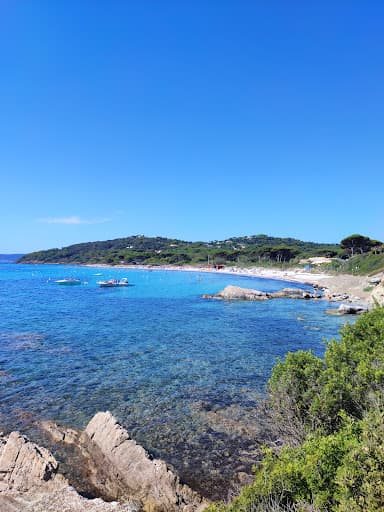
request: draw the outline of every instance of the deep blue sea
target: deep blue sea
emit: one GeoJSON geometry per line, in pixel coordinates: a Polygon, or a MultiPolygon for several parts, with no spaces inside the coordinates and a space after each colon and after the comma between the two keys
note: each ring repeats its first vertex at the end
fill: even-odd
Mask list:
{"type": "Polygon", "coordinates": [[[28,432],[35,421],[45,418],[63,422],[75,427],[84,427],[95,412],[109,409],[147,449],[175,465],[191,481],[196,473],[203,474],[205,465],[212,472],[226,460],[236,463],[240,451],[245,445],[238,432],[227,430],[228,422],[219,418],[231,419],[232,411],[251,411],[264,390],[274,362],[288,351],[311,349],[320,356],[324,350],[323,339],[337,335],[343,318],[325,315],[327,303],[320,301],[276,300],[257,302],[226,302],[202,299],[204,293],[216,293],[228,284],[275,292],[285,286],[305,287],[279,281],[209,273],[114,269],[52,265],[28,265],[0,264],[0,429],[7,430],[18,428],[28,432]],[[96,284],[97,280],[127,277],[132,287],[103,289],[96,284]],[[66,277],[78,277],[83,283],[78,286],[60,286],[53,281],[66,277]]]}

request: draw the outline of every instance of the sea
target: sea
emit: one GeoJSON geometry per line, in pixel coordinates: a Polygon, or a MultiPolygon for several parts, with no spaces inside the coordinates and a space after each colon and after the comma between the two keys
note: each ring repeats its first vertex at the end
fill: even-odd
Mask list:
{"type": "Polygon", "coordinates": [[[337,336],[344,319],[325,314],[328,305],[326,301],[277,299],[257,302],[232,302],[203,299],[202,294],[214,294],[229,284],[272,292],[287,286],[305,288],[309,286],[273,280],[215,273],[55,265],[27,265],[2,263],[0,267],[0,430],[8,432],[17,428],[39,442],[39,421],[47,419],[82,429],[97,411],[111,411],[137,441],[156,457],[163,458],[178,471],[182,479],[207,496],[224,499],[232,475],[248,471],[258,454],[257,433],[262,434],[255,411],[263,398],[273,365],[289,351],[309,349],[320,356],[325,352],[324,340],[337,336]],[[97,280],[128,278],[130,286],[117,288],[99,288],[97,280]],[[54,281],[65,278],[81,279],[81,286],[63,286],[54,281]]]}

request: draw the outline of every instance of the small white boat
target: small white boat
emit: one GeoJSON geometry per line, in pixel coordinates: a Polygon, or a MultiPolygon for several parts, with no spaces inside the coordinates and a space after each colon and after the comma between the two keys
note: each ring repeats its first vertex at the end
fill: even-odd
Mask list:
{"type": "Polygon", "coordinates": [[[97,284],[101,287],[112,287],[127,286],[129,285],[128,280],[127,278],[122,278],[121,280],[113,279],[105,281],[98,281],[97,284]]]}
{"type": "Polygon", "coordinates": [[[81,280],[76,278],[66,278],[64,279],[56,280],[55,282],[56,284],[65,285],[79,285],[81,284],[81,280]]]}

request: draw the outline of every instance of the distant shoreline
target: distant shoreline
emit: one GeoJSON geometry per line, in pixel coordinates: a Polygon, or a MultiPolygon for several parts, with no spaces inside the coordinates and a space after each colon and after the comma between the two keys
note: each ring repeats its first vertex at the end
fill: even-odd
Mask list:
{"type": "Polygon", "coordinates": [[[113,265],[100,263],[90,264],[83,264],[74,262],[58,263],[43,263],[39,261],[31,261],[24,264],[39,264],[68,265],[98,268],[123,269],[154,271],[173,271],[196,272],[213,273],[231,276],[232,275],[256,278],[272,279],[281,281],[305,284],[323,289],[325,298],[331,301],[344,301],[363,304],[361,305],[372,305],[374,302],[371,291],[372,287],[368,276],[358,276],[346,274],[338,274],[334,275],[319,271],[317,272],[309,272],[299,268],[294,268],[286,270],[276,268],[256,267],[247,267],[225,266],[219,269],[206,266],[197,267],[190,265],[145,265],[139,264],[133,265],[125,264],[113,265]]]}
{"type": "Polygon", "coordinates": [[[84,264],[85,267],[136,269],[151,271],[173,271],[202,272],[219,274],[231,276],[232,275],[257,278],[263,278],[305,284],[323,289],[325,297],[331,300],[338,296],[342,297],[345,296],[345,301],[366,304],[371,304],[371,293],[365,290],[369,287],[369,280],[368,276],[356,276],[344,274],[333,275],[322,272],[313,273],[296,268],[296,269],[285,270],[273,268],[257,267],[248,268],[244,267],[226,266],[221,269],[205,267],[166,265],[153,266],[149,265],[119,265],[97,264],[84,264]]]}

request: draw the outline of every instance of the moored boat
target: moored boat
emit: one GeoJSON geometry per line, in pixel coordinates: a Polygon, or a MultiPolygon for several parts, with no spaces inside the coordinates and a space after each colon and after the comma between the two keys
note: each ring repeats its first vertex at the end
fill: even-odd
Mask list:
{"type": "Polygon", "coordinates": [[[56,284],[65,285],[79,285],[81,284],[81,280],[76,278],[63,278],[65,279],[60,279],[55,281],[56,284]]]}
{"type": "Polygon", "coordinates": [[[97,284],[101,287],[112,287],[127,286],[129,285],[128,280],[127,278],[123,278],[119,280],[115,279],[114,279],[103,281],[98,281],[97,284]]]}

